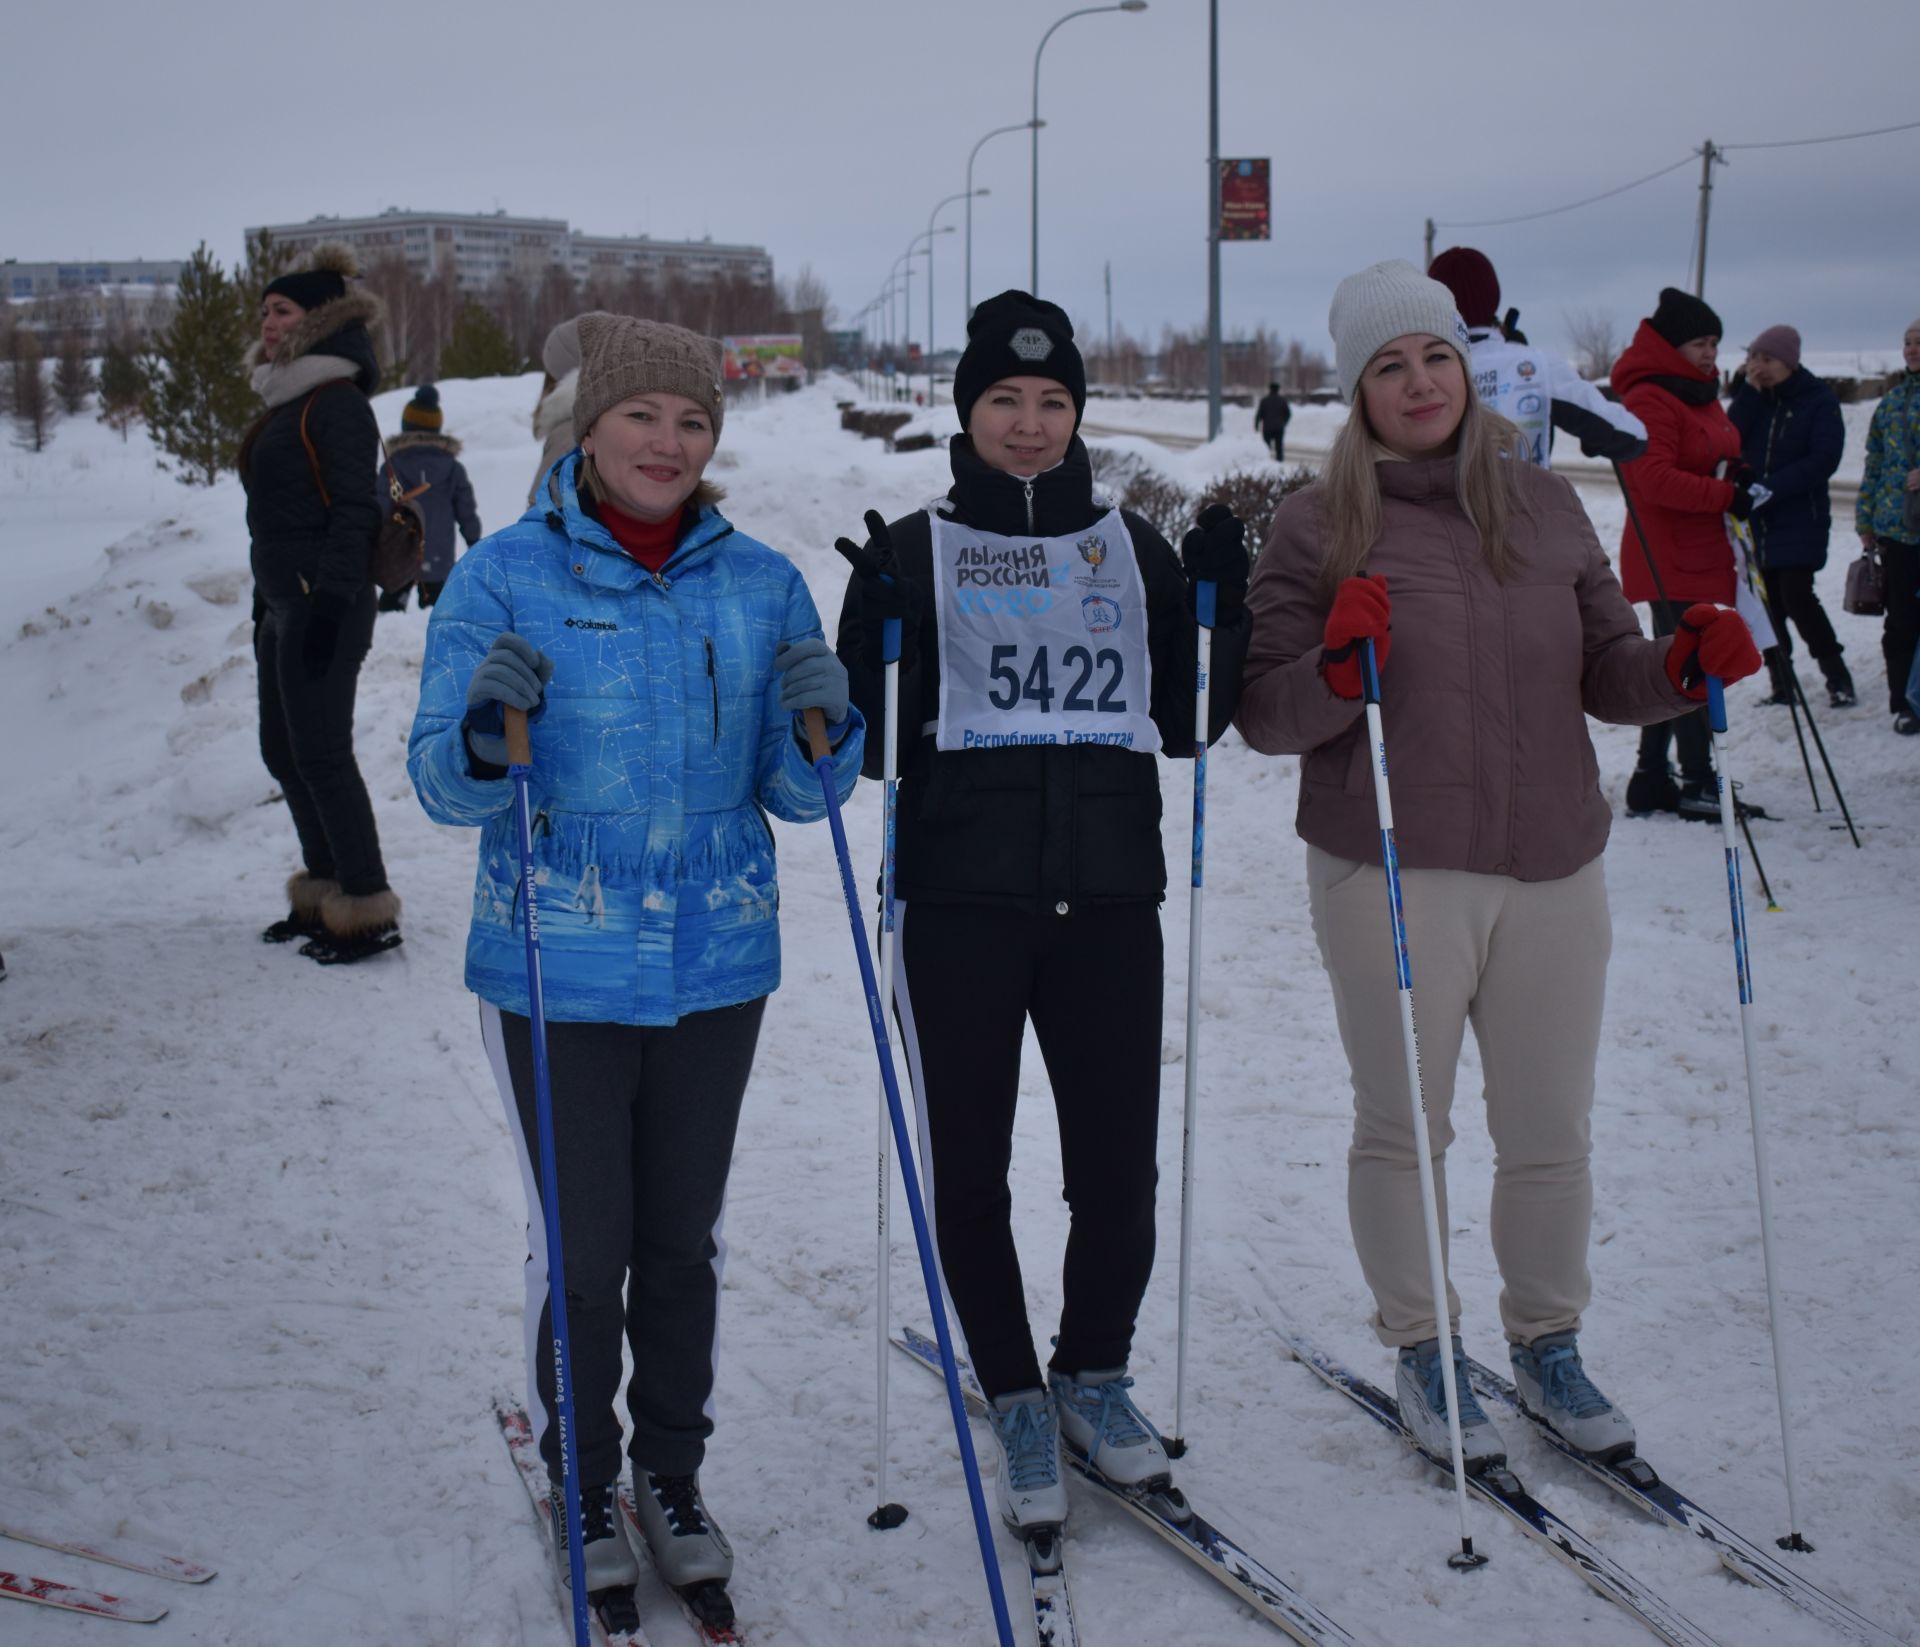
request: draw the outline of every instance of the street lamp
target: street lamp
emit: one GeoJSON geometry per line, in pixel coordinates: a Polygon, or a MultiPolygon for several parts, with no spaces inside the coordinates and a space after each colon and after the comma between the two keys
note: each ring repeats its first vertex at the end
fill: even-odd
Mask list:
{"type": "Polygon", "coordinates": [[[1030,292],[1038,296],[1038,136],[1041,123],[1039,112],[1039,76],[1041,55],[1048,40],[1059,27],[1073,18],[1105,12],[1142,12],[1147,9],[1147,0],[1119,0],[1118,4],[1082,8],[1068,13],[1060,18],[1043,34],[1035,53],[1031,121],[1031,167],[1030,292]]]}
{"type": "MultiPolygon", "coordinates": [[[[931,228],[914,236],[902,258],[908,260],[917,255],[927,256],[929,268],[929,283],[931,287],[932,239],[933,234],[954,232],[951,225],[935,229],[931,228]],[[921,247],[923,240],[927,245],[921,247]]],[[[905,272],[905,323],[902,339],[903,346],[910,354],[911,340],[911,262],[905,272]]],[[[910,364],[907,374],[908,397],[911,398],[911,373],[910,364]]]]}
{"type": "Polygon", "coordinates": [[[964,300],[966,316],[969,320],[974,309],[971,301],[972,223],[971,197],[974,191],[972,181],[974,161],[981,147],[993,137],[1030,128],[1036,131],[1046,123],[1036,118],[1026,122],[995,128],[977,141],[969,155],[966,173],[968,202],[966,211],[965,292],[964,300]]]}
{"type": "MultiPolygon", "coordinates": [[[[928,253],[927,290],[928,329],[927,354],[929,380],[927,404],[932,407],[935,395],[933,358],[935,350],[934,291],[934,263],[932,243],[929,237],[928,253]]],[[[934,207],[929,217],[928,237],[934,233],[934,221],[939,211],[956,200],[966,199],[968,205],[970,222],[971,200],[974,195],[988,196],[990,189],[982,188],[946,196],[934,207]]],[[[938,232],[952,232],[950,225],[938,232]]]]}

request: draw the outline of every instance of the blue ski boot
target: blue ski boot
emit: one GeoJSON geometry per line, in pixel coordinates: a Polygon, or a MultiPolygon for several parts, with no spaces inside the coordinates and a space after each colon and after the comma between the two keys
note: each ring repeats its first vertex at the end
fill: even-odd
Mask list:
{"type": "MultiPolygon", "coordinates": [[[[1399,1408],[1421,1451],[1451,1470],[1451,1443],[1438,1338],[1402,1347],[1398,1353],[1396,1384],[1399,1408]]],[[[1478,1403],[1469,1381],[1466,1361],[1458,1336],[1452,1338],[1455,1384],[1459,1399],[1463,1460],[1470,1476],[1505,1463],[1506,1451],[1501,1434],[1478,1403]]]]}
{"type": "Polygon", "coordinates": [[[1057,1530],[1067,1518],[1068,1502],[1060,1454],[1060,1433],[1055,1405],[1046,1392],[1036,1388],[1007,1393],[992,1401],[989,1417],[1002,1456],[997,1488],[998,1507],[1008,1528],[1023,1539],[1057,1530]]]}
{"type": "Polygon", "coordinates": [[[1049,1385],[1059,1406],[1061,1434],[1095,1470],[1120,1489],[1158,1491],[1171,1487],[1170,1463],[1157,1431],[1141,1414],[1128,1393],[1132,1384],[1123,1367],[1069,1375],[1050,1371],[1049,1385]]]}
{"type": "Polygon", "coordinates": [[[1531,1345],[1511,1344],[1509,1348],[1515,1383],[1523,1406],[1577,1449],[1608,1463],[1634,1454],[1637,1438],[1631,1420],[1593,1385],[1582,1364],[1576,1332],[1570,1330],[1537,1338],[1531,1345]]]}

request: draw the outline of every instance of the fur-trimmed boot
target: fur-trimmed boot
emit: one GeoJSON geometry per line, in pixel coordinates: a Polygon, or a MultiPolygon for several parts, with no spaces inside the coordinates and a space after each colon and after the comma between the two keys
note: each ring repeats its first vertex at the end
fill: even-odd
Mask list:
{"type": "Polygon", "coordinates": [[[286,884],[289,912],[286,918],[275,922],[263,931],[262,937],[267,943],[282,944],[296,939],[309,940],[324,938],[326,931],[321,915],[324,900],[340,892],[338,881],[316,877],[303,869],[290,876],[286,884]]]}
{"type": "Polygon", "coordinates": [[[323,965],[352,964],[398,946],[402,940],[397,926],[402,901],[389,889],[366,895],[348,895],[336,887],[324,900],[321,909],[323,932],[301,947],[301,952],[323,965]]]}

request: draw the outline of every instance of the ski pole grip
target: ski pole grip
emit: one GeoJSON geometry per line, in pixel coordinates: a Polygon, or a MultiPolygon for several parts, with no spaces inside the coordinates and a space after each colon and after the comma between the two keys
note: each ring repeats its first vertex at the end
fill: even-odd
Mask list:
{"type": "Polygon", "coordinates": [[[1382,702],[1377,658],[1374,638],[1369,636],[1363,640],[1362,667],[1363,697],[1365,702],[1376,705],[1382,702]]]}
{"type": "Polygon", "coordinates": [[[831,749],[826,733],[826,725],[823,712],[817,707],[804,709],[803,718],[811,758],[816,764],[831,759],[831,749]]]}
{"type": "Polygon", "coordinates": [[[510,765],[527,766],[532,765],[527,715],[525,711],[511,706],[503,706],[504,734],[510,765]]]}
{"type": "Polygon", "coordinates": [[[1706,678],[1710,729],[1715,733],[1724,734],[1728,729],[1724,685],[1720,677],[1709,674],[1706,678]]]}
{"type": "MultiPolygon", "coordinates": [[[[882,632],[882,663],[892,664],[900,661],[902,654],[902,621],[898,618],[883,619],[882,632]]],[[[891,578],[882,578],[883,582],[891,582],[891,578]]]]}
{"type": "Polygon", "coordinates": [[[1217,583],[1213,580],[1197,580],[1194,586],[1196,619],[1201,627],[1211,629],[1216,626],[1217,596],[1217,583]]]}

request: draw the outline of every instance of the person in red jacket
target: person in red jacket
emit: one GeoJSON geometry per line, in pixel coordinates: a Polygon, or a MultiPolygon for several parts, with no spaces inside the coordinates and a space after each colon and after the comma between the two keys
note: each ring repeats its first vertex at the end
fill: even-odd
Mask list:
{"type": "MultiPolygon", "coordinates": [[[[1672,634],[1682,613],[1696,601],[1733,606],[1736,582],[1735,562],[1723,515],[1745,519],[1752,509],[1751,473],[1741,460],[1741,437],[1719,402],[1717,348],[1723,330],[1719,316],[1703,300],[1674,288],[1665,288],[1653,316],[1641,321],[1633,341],[1612,369],[1611,381],[1623,404],[1646,425],[1648,442],[1645,454],[1620,474],[1630,508],[1621,543],[1621,581],[1628,600],[1649,603],[1656,637],[1672,634]]],[[[1642,728],[1636,771],[1627,785],[1626,804],[1630,817],[1668,811],[1711,822],[1720,817],[1705,710],[1642,728]],[[1682,777],[1677,787],[1668,766],[1669,740],[1677,745],[1682,777]]]]}

